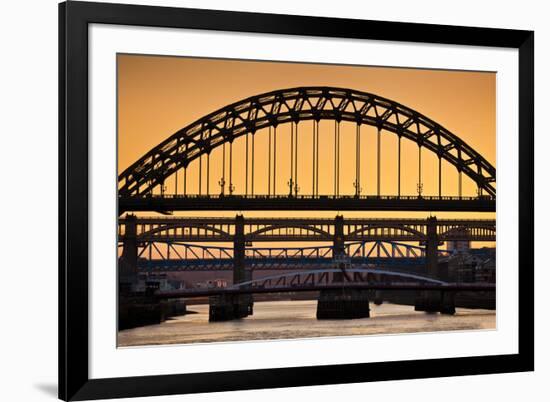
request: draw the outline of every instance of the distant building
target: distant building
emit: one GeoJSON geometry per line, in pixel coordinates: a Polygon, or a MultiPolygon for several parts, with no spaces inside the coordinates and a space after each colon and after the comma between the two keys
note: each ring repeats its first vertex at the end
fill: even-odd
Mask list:
{"type": "Polygon", "coordinates": [[[168,279],[167,274],[165,273],[142,273],[144,272],[138,274],[137,282],[133,286],[132,291],[137,292],[144,292],[147,290],[153,290],[168,291],[179,290],[184,288],[183,282],[178,280],[168,279]]]}
{"type": "Polygon", "coordinates": [[[466,240],[453,240],[448,242],[448,250],[454,252],[465,252],[471,249],[471,245],[470,241],[466,240]]]}
{"type": "Polygon", "coordinates": [[[471,245],[470,241],[466,240],[453,240],[453,238],[458,239],[462,239],[467,238],[468,232],[467,228],[459,227],[450,230],[447,234],[449,239],[447,242],[447,250],[454,252],[465,252],[471,249],[471,245]]]}
{"type": "Polygon", "coordinates": [[[496,283],[496,248],[482,248],[473,250],[474,254],[478,258],[477,263],[475,267],[475,274],[474,274],[476,282],[481,282],[496,283]]]}
{"type": "Polygon", "coordinates": [[[198,282],[196,285],[197,288],[226,288],[228,283],[227,280],[223,279],[212,279],[214,280],[209,280],[202,282],[198,282]]]}
{"type": "Polygon", "coordinates": [[[465,251],[457,252],[448,257],[448,273],[450,278],[457,282],[472,282],[495,283],[496,279],[496,248],[484,248],[476,249],[469,249],[465,251]]]}

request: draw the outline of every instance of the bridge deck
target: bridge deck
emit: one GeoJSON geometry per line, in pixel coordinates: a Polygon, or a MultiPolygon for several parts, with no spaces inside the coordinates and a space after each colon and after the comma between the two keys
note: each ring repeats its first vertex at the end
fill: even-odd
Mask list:
{"type": "Polygon", "coordinates": [[[233,211],[250,210],[305,210],[356,211],[449,211],[472,212],[496,212],[496,201],[489,197],[449,197],[387,196],[363,196],[359,197],[349,196],[276,196],[259,196],[233,195],[229,196],[167,195],[150,195],[142,197],[119,197],[119,214],[132,211],[155,211],[160,212],[206,210],[229,210],[233,211]]]}
{"type": "MultiPolygon", "coordinates": [[[[342,289],[343,284],[335,284],[333,285],[310,285],[270,287],[253,287],[240,289],[236,288],[219,288],[201,289],[167,292],[158,292],[155,296],[160,299],[186,298],[197,297],[214,296],[226,294],[250,294],[271,293],[298,292],[317,291],[325,289],[342,289]]],[[[494,291],[496,288],[494,284],[461,284],[453,283],[441,285],[433,284],[399,283],[397,284],[378,283],[374,284],[346,284],[345,287],[349,288],[365,290],[400,290],[421,291],[425,290],[446,291],[494,291]]]]}
{"type": "MultiPolygon", "coordinates": [[[[140,224],[159,224],[183,222],[191,222],[209,224],[232,224],[236,221],[234,217],[220,217],[210,216],[204,217],[182,216],[138,216],[136,222],[140,224]]],[[[246,224],[277,224],[292,223],[321,224],[334,224],[334,218],[314,218],[308,217],[304,218],[284,217],[245,217],[246,224]]],[[[425,225],[428,221],[424,218],[349,218],[345,217],[343,221],[347,224],[355,225],[366,224],[408,224],[425,225]]],[[[465,218],[457,219],[449,219],[441,218],[437,220],[437,225],[465,225],[473,223],[477,225],[484,224],[491,226],[495,226],[495,219],[469,219],[465,218]]],[[[128,219],[121,217],[118,222],[123,223],[128,219]]]]}
{"type": "Polygon", "coordinates": [[[141,217],[128,216],[119,219],[119,239],[124,239],[126,232],[126,226],[136,226],[130,231],[135,233],[140,241],[233,242],[237,225],[241,226],[245,241],[251,242],[262,241],[313,241],[332,242],[338,224],[342,233],[344,241],[425,241],[428,235],[428,227],[433,224],[440,241],[460,240],[475,241],[494,241],[496,236],[496,223],[494,219],[443,219],[439,220],[391,218],[380,219],[364,218],[338,218],[334,219],[320,218],[273,218],[189,217],[141,217]]]}

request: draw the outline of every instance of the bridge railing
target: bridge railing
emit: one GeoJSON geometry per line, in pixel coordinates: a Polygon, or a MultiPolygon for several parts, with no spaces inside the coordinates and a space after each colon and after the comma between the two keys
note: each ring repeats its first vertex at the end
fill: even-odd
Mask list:
{"type": "MultiPolygon", "coordinates": [[[[150,216],[148,217],[137,217],[136,221],[136,225],[167,221],[178,221],[183,223],[188,222],[208,222],[226,224],[233,224],[236,218],[226,217],[193,217],[171,216],[150,216]]],[[[295,221],[310,223],[321,222],[330,224],[334,223],[334,218],[295,218],[281,217],[273,218],[251,217],[244,217],[245,224],[252,224],[256,222],[267,223],[271,223],[295,221]]],[[[372,218],[344,218],[344,224],[367,224],[371,222],[377,222],[402,223],[406,224],[411,223],[422,225],[426,225],[426,219],[412,218],[372,218]]],[[[456,219],[438,219],[437,224],[439,225],[459,223],[463,222],[466,223],[477,222],[495,225],[495,219],[471,219],[466,218],[456,219]]],[[[123,217],[119,219],[119,223],[124,223],[127,219],[123,217]]]]}
{"type": "Polygon", "coordinates": [[[170,194],[157,194],[148,193],[130,196],[119,195],[119,198],[147,198],[170,199],[212,199],[237,198],[245,200],[267,199],[271,200],[276,199],[298,199],[302,200],[315,199],[339,200],[344,199],[377,200],[432,200],[455,201],[492,201],[494,198],[488,195],[468,196],[410,195],[322,195],[278,194],[274,195],[262,194],[170,194]]]}

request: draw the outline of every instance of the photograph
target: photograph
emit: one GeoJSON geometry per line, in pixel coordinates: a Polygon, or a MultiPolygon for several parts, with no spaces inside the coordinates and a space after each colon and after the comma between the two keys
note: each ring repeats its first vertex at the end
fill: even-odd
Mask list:
{"type": "Polygon", "coordinates": [[[544,340],[550,331],[546,231],[550,224],[548,187],[550,137],[544,129],[550,83],[550,25],[542,3],[476,2],[472,4],[399,0],[389,3],[366,2],[175,0],[34,0],[4,3],[4,37],[2,141],[5,269],[10,280],[1,293],[3,310],[1,401],[154,401],[249,402],[399,400],[429,402],[544,401],[550,376],[550,346],[544,340]]]}
{"type": "Polygon", "coordinates": [[[117,348],[268,340],[397,335],[446,331],[496,331],[497,72],[340,64],[116,53],[116,79],[117,177],[117,252],[117,348]]]}

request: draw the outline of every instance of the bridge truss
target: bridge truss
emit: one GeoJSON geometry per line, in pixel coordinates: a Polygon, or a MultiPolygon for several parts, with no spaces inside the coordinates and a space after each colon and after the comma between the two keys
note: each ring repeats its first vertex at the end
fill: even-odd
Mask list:
{"type": "MultiPolygon", "coordinates": [[[[138,254],[138,267],[141,271],[158,272],[201,271],[229,271],[233,270],[234,247],[226,247],[175,242],[163,242],[147,241],[140,246],[138,254]]],[[[303,268],[313,269],[321,267],[329,269],[335,265],[334,261],[335,255],[333,246],[329,245],[322,246],[298,247],[250,247],[245,249],[245,267],[253,271],[272,270],[289,270],[298,271],[303,268]]],[[[373,241],[371,242],[353,242],[345,244],[345,254],[348,258],[347,262],[353,267],[376,267],[387,266],[399,267],[425,264],[425,247],[417,246],[403,243],[384,241],[373,241]]],[[[440,258],[448,257],[451,253],[447,250],[437,250],[440,258]]]]}

